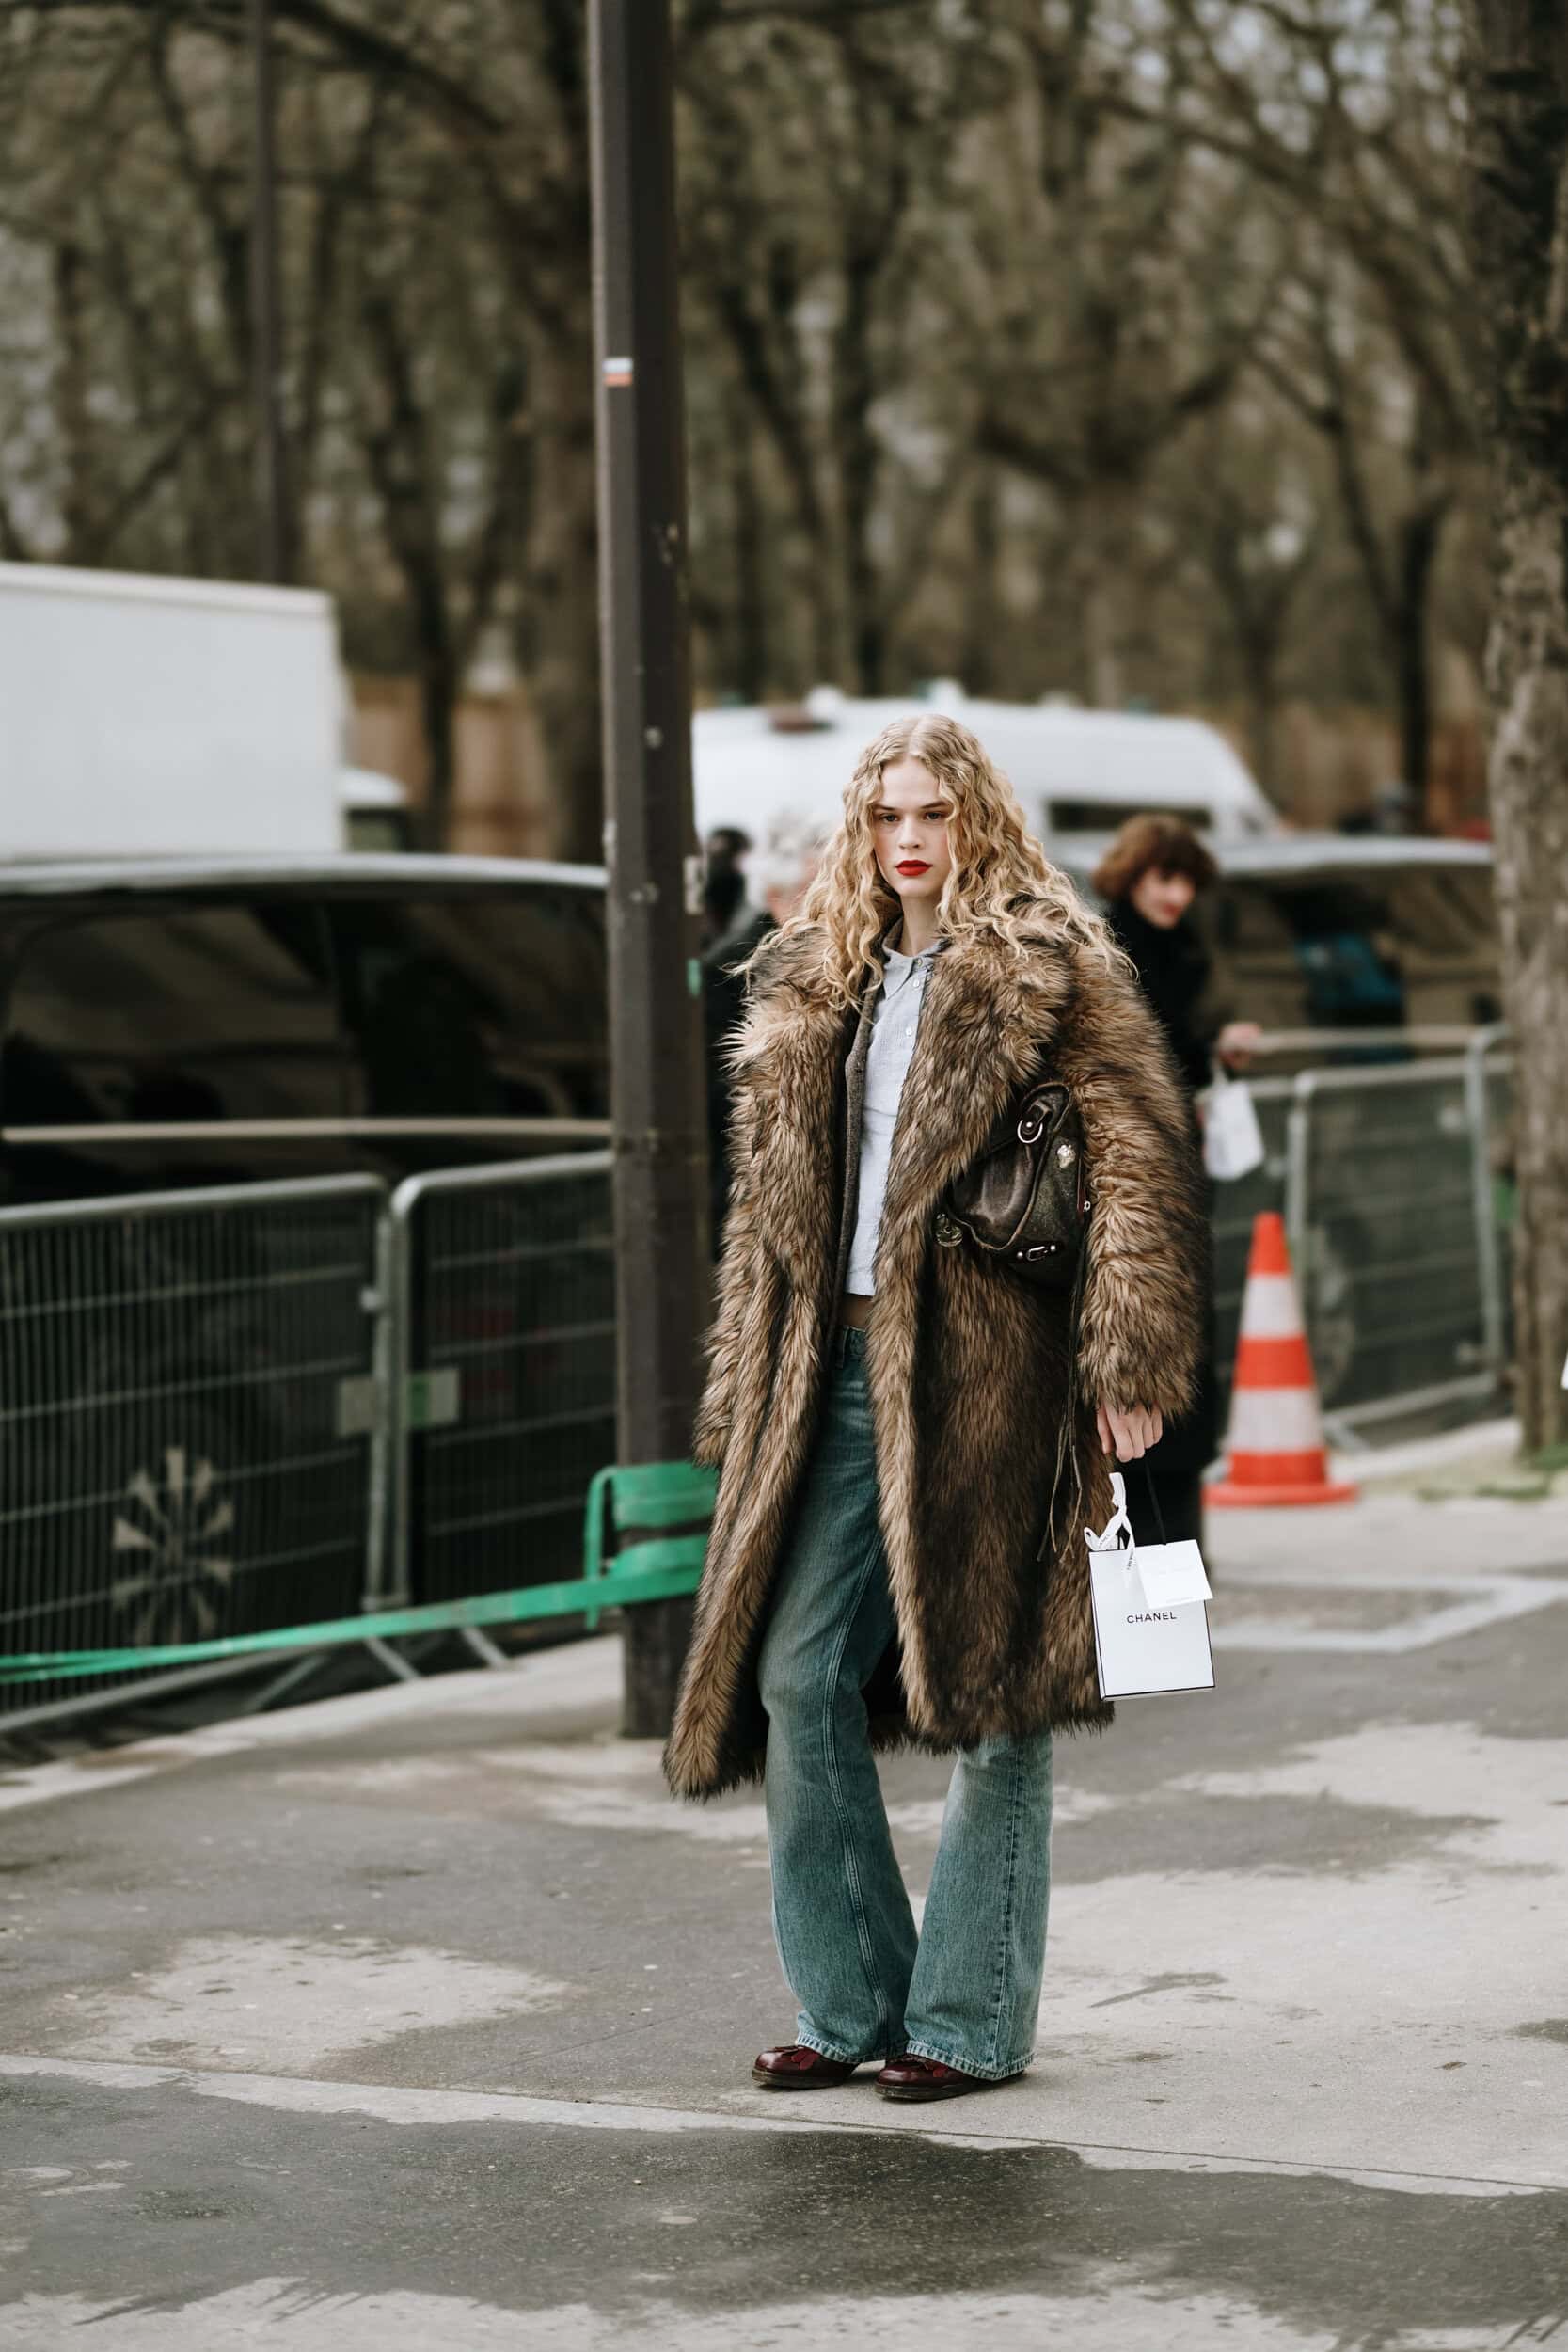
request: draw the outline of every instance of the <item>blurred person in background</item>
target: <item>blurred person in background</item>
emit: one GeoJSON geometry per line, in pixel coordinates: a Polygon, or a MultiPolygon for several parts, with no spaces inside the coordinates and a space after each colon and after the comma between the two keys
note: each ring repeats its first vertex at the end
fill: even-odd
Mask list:
{"type": "Polygon", "coordinates": [[[705,842],[705,862],[703,942],[705,949],[717,942],[736,921],[746,897],[746,880],[742,862],[752,847],[752,837],[738,827],[716,827],[705,842]]]}
{"type": "MultiPolygon", "coordinates": [[[[794,915],[815,873],[826,837],[819,826],[805,818],[786,814],[772,820],[761,849],[752,853],[736,872],[739,889],[727,928],[707,946],[703,956],[704,1010],[709,1133],[711,1232],[715,1250],[719,1248],[730,1191],[729,1137],[733,1083],[722,1052],[723,1041],[738,1026],[745,1010],[744,967],[765,937],[794,915]]],[[[750,845],[748,837],[727,828],[733,837],[750,845]]]]}
{"type": "MultiPolygon", "coordinates": [[[[1244,1067],[1263,1034],[1256,1024],[1235,1020],[1221,1026],[1204,1018],[1202,1003],[1210,974],[1210,958],[1190,914],[1194,902],[1218,875],[1215,861],[1191,826],[1174,815],[1149,814],[1124,822],[1091,880],[1107,907],[1107,925],[1136,970],[1138,980],[1165,1037],[1181,1077],[1195,1131],[1201,1121],[1198,1094],[1212,1083],[1215,1059],[1233,1071],[1244,1067]]],[[[1139,1541],[1202,1539],[1202,1475],[1219,1448],[1218,1396],[1212,1341],[1212,1306],[1207,1262],[1193,1271],[1203,1286],[1205,1347],[1198,1393],[1191,1409],[1170,1425],[1144,1463],[1150,1479],[1129,1480],[1129,1511],[1139,1541]]]]}

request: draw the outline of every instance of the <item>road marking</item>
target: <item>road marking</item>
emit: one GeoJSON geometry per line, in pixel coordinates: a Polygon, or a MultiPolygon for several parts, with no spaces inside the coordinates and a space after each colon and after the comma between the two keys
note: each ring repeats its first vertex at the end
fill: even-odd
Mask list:
{"type": "Polygon", "coordinates": [[[725,2108],[697,2110],[623,2102],[566,2101],[508,2091],[433,2089],[214,2072],[141,2063],[63,2059],[38,2054],[0,2054],[0,2078],[66,2080],[99,2089],[136,2091],[168,2089],[282,2112],[364,2116],[403,2128],[493,2123],[665,2135],[714,2131],[756,2135],[809,2131],[881,2137],[912,2136],[981,2152],[1020,2145],[1062,2149],[1099,2169],[1134,2169],[1251,2174],[1307,2179],[1329,2177],[1370,2187],[1479,2198],[1560,2193],[1560,2183],[1507,2177],[1483,2178],[1411,2170],[1383,2170],[1142,2145],[1069,2141],[1019,2130],[954,2130],[934,2120],[908,2118],[884,2108],[874,2122],[801,2113],[792,2106],[778,2114],[747,2114],[725,2108]]]}
{"type": "MultiPolygon", "coordinates": [[[[1222,1650],[1402,1654],[1467,1635],[1568,1599],[1568,1581],[1538,1578],[1434,1579],[1363,1574],[1333,1578],[1313,1588],[1306,1578],[1292,1572],[1286,1589],[1433,1594],[1448,1601],[1401,1625],[1363,1630],[1316,1628],[1297,1620],[1227,1616],[1229,1596],[1245,1594],[1247,1581],[1229,1578],[1223,1583],[1211,1620],[1212,1646],[1222,1650]]],[[[1263,1593],[1278,1587],[1258,1579],[1251,1589],[1263,1593]]]]}

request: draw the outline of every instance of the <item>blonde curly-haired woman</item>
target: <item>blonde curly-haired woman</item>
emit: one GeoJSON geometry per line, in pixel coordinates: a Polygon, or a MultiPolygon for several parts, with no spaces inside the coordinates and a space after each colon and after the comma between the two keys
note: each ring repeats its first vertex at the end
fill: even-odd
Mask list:
{"type": "Polygon", "coordinates": [[[973,2092],[1022,2073],[1033,2052],[1045,1947],[1053,1731],[1110,1722],[1098,1688],[1084,1525],[1109,1518],[1108,1458],[1137,1460],[1189,1399],[1197,1354],[1204,1219],[1190,1126],[1168,1054],[1119,951],[1028,832],[1010,788],[967,729],[935,714],[892,724],[863,753],[804,907],[752,959],[749,1011],[736,1038],[735,1177],[695,1454],[721,1470],[705,1577],[665,1767],[676,1793],[701,1799],[758,1776],[765,1782],[778,1953],[800,2010],[794,2041],[760,2054],[752,2079],[769,2090],[834,2086],[874,2059],[885,2097],[919,2101],[973,2092]],[[1043,1074],[1067,1085],[1083,1124],[1093,1205],[1077,1304],[935,1234],[942,1201],[1012,1103],[1043,1074]],[[957,1757],[920,1932],[893,1851],[873,1752],[907,1743],[957,1757]]]}

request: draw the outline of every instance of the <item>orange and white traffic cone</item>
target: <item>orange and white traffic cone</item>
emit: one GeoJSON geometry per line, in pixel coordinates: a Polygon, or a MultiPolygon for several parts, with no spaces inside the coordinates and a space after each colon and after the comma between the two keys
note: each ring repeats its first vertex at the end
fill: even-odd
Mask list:
{"type": "Polygon", "coordinates": [[[1204,1489],[1207,1502],[1221,1505],[1317,1504],[1355,1499],[1355,1485],[1330,1479],[1313,1369],[1281,1216],[1271,1211],[1255,1219],[1243,1300],[1227,1444],[1227,1476],[1204,1489]]]}

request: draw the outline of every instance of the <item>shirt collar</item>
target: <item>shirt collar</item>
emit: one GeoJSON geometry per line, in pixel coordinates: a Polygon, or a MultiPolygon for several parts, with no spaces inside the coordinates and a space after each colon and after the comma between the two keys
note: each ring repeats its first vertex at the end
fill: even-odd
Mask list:
{"type": "Polygon", "coordinates": [[[894,944],[902,927],[901,919],[885,935],[881,944],[885,963],[894,977],[906,977],[918,963],[927,963],[950,943],[943,935],[912,957],[898,949],[894,944]]]}

